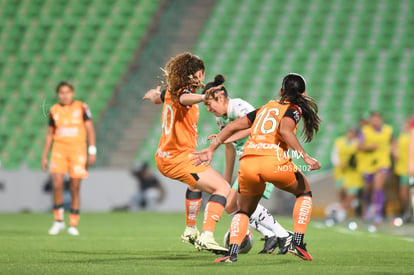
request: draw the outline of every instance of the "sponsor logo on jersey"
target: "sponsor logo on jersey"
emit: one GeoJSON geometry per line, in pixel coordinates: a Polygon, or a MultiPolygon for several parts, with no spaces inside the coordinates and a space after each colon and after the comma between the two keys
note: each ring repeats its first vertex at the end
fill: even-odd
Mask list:
{"type": "Polygon", "coordinates": [[[80,111],[76,109],[76,110],[73,111],[72,114],[73,117],[79,117],[80,115],[80,111]]]}
{"type": "Polygon", "coordinates": [[[59,128],[58,128],[56,133],[58,136],[65,137],[74,137],[78,136],[79,130],[77,127],[61,127],[59,128]]]}
{"type": "Polygon", "coordinates": [[[169,158],[170,156],[170,152],[164,152],[159,149],[157,151],[157,155],[161,158],[169,158]]]}

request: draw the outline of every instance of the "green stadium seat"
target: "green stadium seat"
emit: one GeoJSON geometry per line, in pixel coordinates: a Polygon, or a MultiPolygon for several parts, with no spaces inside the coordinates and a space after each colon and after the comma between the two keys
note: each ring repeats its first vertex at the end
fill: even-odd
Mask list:
{"type": "MultiPolygon", "coordinates": [[[[226,86],[232,94],[245,98],[257,106],[266,102],[279,86],[280,78],[290,71],[301,72],[308,80],[309,94],[318,101],[323,121],[320,132],[312,145],[305,145],[307,150],[321,161],[324,168],[330,168],[329,154],[333,139],[343,132],[350,125],[356,125],[359,118],[372,106],[381,109],[387,121],[392,121],[396,113],[402,113],[406,118],[412,111],[409,101],[414,99],[411,87],[414,83],[414,55],[409,53],[414,44],[414,29],[408,27],[414,23],[414,17],[409,14],[413,7],[410,1],[397,2],[390,0],[376,1],[320,0],[285,2],[287,1],[256,1],[252,0],[236,1],[219,0],[215,6],[195,48],[195,52],[204,58],[208,69],[206,79],[212,79],[217,72],[225,73],[227,79],[226,86]],[[399,101],[395,93],[397,89],[406,100],[399,101]],[[298,17],[286,16],[294,13],[303,15],[298,17]],[[405,79],[404,83],[399,82],[401,78],[405,79]]],[[[215,125],[208,114],[200,110],[199,136],[206,135],[210,125],[215,125]]],[[[148,141],[142,150],[147,153],[156,151],[156,144],[150,151],[148,141]]],[[[218,167],[223,166],[224,160],[217,160],[218,167]]]]}
{"type": "Polygon", "coordinates": [[[119,1],[111,0],[75,1],[53,0],[0,1],[0,100],[1,112],[0,126],[11,130],[1,134],[0,156],[7,169],[18,168],[23,161],[27,161],[29,166],[38,170],[41,152],[43,148],[44,134],[48,120],[48,109],[56,102],[55,85],[62,80],[74,82],[78,99],[88,100],[96,118],[106,108],[107,102],[112,96],[113,88],[118,82],[141,39],[145,33],[146,27],[150,22],[159,1],[119,1]],[[117,61],[110,64],[108,60],[117,61]],[[3,91],[11,91],[7,95],[3,91]],[[115,49],[121,50],[119,54],[115,49]],[[139,18],[135,18],[138,13],[139,18]]]}

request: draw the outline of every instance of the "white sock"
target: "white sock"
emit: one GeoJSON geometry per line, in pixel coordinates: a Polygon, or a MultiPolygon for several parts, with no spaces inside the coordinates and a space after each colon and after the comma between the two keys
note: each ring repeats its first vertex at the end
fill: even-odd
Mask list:
{"type": "Polygon", "coordinates": [[[252,230],[258,231],[258,232],[267,237],[271,237],[275,236],[274,232],[264,227],[251,218],[250,217],[249,224],[249,228],[252,230]]]}
{"type": "Polygon", "coordinates": [[[259,204],[258,205],[255,211],[251,216],[251,219],[267,229],[272,231],[277,237],[287,237],[289,234],[273,217],[270,213],[263,205],[259,204]]]}

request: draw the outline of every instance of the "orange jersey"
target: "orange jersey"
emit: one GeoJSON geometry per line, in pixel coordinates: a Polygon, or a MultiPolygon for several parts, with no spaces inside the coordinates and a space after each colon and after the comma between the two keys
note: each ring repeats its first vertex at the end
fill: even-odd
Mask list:
{"type": "MultiPolygon", "coordinates": [[[[272,100],[265,105],[253,112],[247,115],[247,117],[252,123],[251,130],[249,138],[244,147],[242,158],[249,155],[255,155],[276,156],[280,162],[285,162],[291,160],[287,153],[289,147],[280,134],[280,123],[283,117],[289,117],[293,119],[297,125],[301,117],[301,110],[299,106],[290,104],[288,103],[282,104],[277,100],[272,100]]],[[[297,126],[296,125],[295,131],[296,133],[297,126]]]]}
{"type": "Polygon", "coordinates": [[[53,139],[55,144],[67,145],[76,144],[81,144],[86,143],[86,136],[85,121],[91,119],[91,115],[88,106],[80,101],[73,101],[71,105],[67,105],[55,104],[50,110],[50,114],[49,125],[55,129],[53,139]]]}
{"type": "MultiPolygon", "coordinates": [[[[178,102],[174,103],[171,98],[170,92],[168,91],[164,94],[161,95],[164,102],[162,117],[162,134],[159,143],[156,155],[156,158],[161,159],[164,161],[168,161],[173,160],[174,162],[183,158],[188,159],[189,155],[190,154],[196,151],[197,140],[198,134],[197,127],[199,115],[199,107],[195,104],[191,106],[183,106],[178,102]]],[[[180,94],[193,92],[185,88],[180,94]]]]}

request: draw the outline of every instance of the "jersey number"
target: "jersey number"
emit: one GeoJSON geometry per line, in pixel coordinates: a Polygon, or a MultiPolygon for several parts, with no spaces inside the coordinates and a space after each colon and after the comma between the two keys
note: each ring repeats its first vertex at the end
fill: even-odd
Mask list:
{"type": "Polygon", "coordinates": [[[275,117],[273,116],[278,116],[280,112],[278,108],[272,108],[268,109],[266,108],[259,113],[256,125],[254,129],[254,134],[256,134],[258,130],[259,124],[261,133],[266,134],[272,133],[276,130],[277,124],[278,123],[275,117]],[[274,115],[271,114],[274,113],[274,115]]]}
{"type": "Polygon", "coordinates": [[[162,127],[165,135],[169,135],[171,132],[172,127],[173,123],[173,117],[174,112],[172,108],[169,104],[165,104],[165,108],[163,114],[163,116],[162,127]],[[168,121],[168,117],[169,115],[170,119],[168,121]]]}

